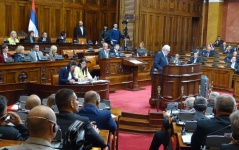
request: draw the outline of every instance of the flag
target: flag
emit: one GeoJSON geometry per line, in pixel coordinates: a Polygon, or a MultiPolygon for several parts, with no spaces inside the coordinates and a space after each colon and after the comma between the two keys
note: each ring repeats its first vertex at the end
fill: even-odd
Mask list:
{"type": "Polygon", "coordinates": [[[34,37],[38,37],[38,21],[36,15],[35,4],[34,0],[32,0],[32,5],[30,17],[28,29],[28,31],[34,31],[34,37]]]}

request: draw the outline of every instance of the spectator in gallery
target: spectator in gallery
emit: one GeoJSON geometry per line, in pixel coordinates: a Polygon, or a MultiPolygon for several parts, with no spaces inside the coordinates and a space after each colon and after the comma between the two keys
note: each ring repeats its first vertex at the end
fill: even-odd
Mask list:
{"type": "Polygon", "coordinates": [[[224,43],[220,45],[220,50],[225,51],[228,46],[226,43],[227,42],[222,42],[224,43]]]}
{"type": "Polygon", "coordinates": [[[25,59],[24,48],[22,45],[18,45],[16,49],[16,53],[14,55],[14,62],[21,62],[25,61],[24,57],[25,59]]]}
{"type": "Polygon", "coordinates": [[[20,40],[18,40],[16,31],[11,31],[10,36],[8,39],[10,45],[15,45],[20,42],[18,41],[20,40]]]}
{"type": "Polygon", "coordinates": [[[110,41],[113,46],[116,44],[120,44],[120,38],[124,38],[124,35],[121,34],[120,30],[118,30],[118,24],[114,23],[113,25],[113,29],[111,29],[109,35],[110,41]]]}
{"type": "Polygon", "coordinates": [[[86,58],[81,58],[79,62],[78,66],[75,67],[74,72],[74,77],[78,79],[79,81],[83,81],[87,80],[92,79],[91,73],[90,75],[87,65],[87,61],[86,58]]]}
{"type": "Polygon", "coordinates": [[[35,43],[36,41],[36,40],[34,36],[34,31],[31,30],[31,32],[30,30],[27,37],[25,37],[25,43],[35,43]]]}
{"type": "Polygon", "coordinates": [[[213,57],[214,56],[214,52],[210,49],[212,49],[210,45],[207,45],[206,50],[203,51],[203,57],[213,57]]]}
{"type": "Polygon", "coordinates": [[[5,63],[6,62],[6,58],[10,58],[11,56],[10,52],[9,54],[8,52],[9,48],[8,50],[8,45],[6,44],[2,44],[1,47],[0,59],[0,63],[5,63]]]}
{"type": "Polygon", "coordinates": [[[105,42],[109,44],[110,44],[109,33],[111,31],[108,30],[108,26],[109,25],[105,24],[101,33],[101,41],[104,43],[105,42]]]}
{"type": "Polygon", "coordinates": [[[137,56],[140,57],[147,56],[147,50],[144,46],[144,42],[140,42],[139,47],[137,50],[137,56]]]}
{"type": "Polygon", "coordinates": [[[64,31],[63,30],[58,38],[57,37],[56,43],[66,43],[66,32],[64,31]]]}
{"type": "Polygon", "coordinates": [[[191,55],[192,53],[191,57],[194,53],[196,53],[198,54],[198,56],[202,56],[202,52],[199,47],[197,47],[191,51],[191,55]]]}
{"type": "Polygon", "coordinates": [[[71,61],[67,66],[60,69],[59,74],[59,79],[58,84],[61,85],[66,85],[67,83],[72,84],[77,81],[79,80],[73,76],[75,75],[73,73],[76,66],[76,62],[75,61],[71,61]]]}
{"type": "Polygon", "coordinates": [[[51,39],[48,37],[47,32],[43,32],[42,35],[43,36],[38,39],[38,43],[51,43],[51,39]]]}
{"type": "Polygon", "coordinates": [[[56,60],[55,59],[55,56],[59,55],[57,53],[57,46],[53,45],[50,47],[49,55],[49,59],[52,61],[56,60]]]}
{"type": "Polygon", "coordinates": [[[230,44],[229,47],[228,45],[223,53],[224,54],[233,54],[234,50],[230,44]]]}
{"type": "Polygon", "coordinates": [[[79,25],[76,27],[74,32],[75,36],[76,39],[81,38],[85,38],[86,36],[86,30],[84,26],[83,25],[83,21],[79,21],[79,25]]]}
{"type": "Polygon", "coordinates": [[[221,38],[222,37],[218,36],[216,41],[214,43],[215,48],[216,47],[220,47],[223,43],[225,41],[221,40],[221,38]]]}

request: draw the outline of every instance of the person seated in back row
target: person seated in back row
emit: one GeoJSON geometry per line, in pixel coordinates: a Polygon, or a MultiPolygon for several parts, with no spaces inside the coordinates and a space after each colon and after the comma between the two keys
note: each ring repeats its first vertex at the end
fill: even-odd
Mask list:
{"type": "Polygon", "coordinates": [[[1,47],[0,59],[0,63],[5,63],[6,62],[6,58],[11,58],[11,55],[12,54],[8,53],[9,48],[8,50],[8,45],[6,44],[2,44],[1,47]]]}
{"type": "Polygon", "coordinates": [[[64,31],[62,31],[60,36],[57,38],[56,43],[66,43],[66,32],[64,31]]]}
{"type": "Polygon", "coordinates": [[[74,72],[74,77],[78,79],[78,81],[83,81],[87,80],[92,79],[91,73],[90,75],[88,68],[87,67],[87,62],[86,58],[81,58],[79,62],[78,66],[75,67],[74,72]]]}
{"type": "Polygon", "coordinates": [[[21,62],[25,61],[24,48],[22,45],[18,45],[16,49],[16,53],[14,55],[14,62],[21,62]]]}
{"type": "Polygon", "coordinates": [[[109,57],[111,58],[120,57],[119,48],[120,48],[119,44],[115,44],[114,48],[109,51],[109,57]]]}
{"type": "Polygon", "coordinates": [[[10,36],[8,39],[10,45],[15,45],[20,42],[18,41],[20,40],[18,40],[16,31],[11,31],[10,36]]]}
{"type": "Polygon", "coordinates": [[[74,61],[73,61],[69,63],[68,64],[67,66],[60,69],[59,74],[59,79],[58,83],[59,85],[63,85],[68,84],[66,83],[72,84],[77,81],[79,80],[73,76],[75,75],[73,73],[76,66],[76,62],[74,61]]]}
{"type": "Polygon", "coordinates": [[[182,63],[181,58],[180,60],[180,55],[179,54],[175,54],[175,57],[172,57],[170,60],[170,62],[175,63],[177,65],[181,65],[182,63]]]}
{"type": "Polygon", "coordinates": [[[39,45],[35,44],[34,44],[31,51],[28,53],[28,55],[31,59],[32,61],[37,62],[41,60],[43,56],[43,54],[39,49],[39,45]]]}
{"type": "Polygon", "coordinates": [[[49,55],[49,59],[52,61],[56,60],[55,59],[55,56],[59,55],[57,53],[57,46],[53,45],[50,47],[49,55]]]}
{"type": "Polygon", "coordinates": [[[147,51],[145,47],[144,46],[144,42],[140,42],[140,45],[138,46],[140,46],[137,50],[137,56],[140,57],[147,56],[147,51]]]}
{"type": "Polygon", "coordinates": [[[34,31],[29,31],[28,35],[29,34],[26,38],[25,36],[25,41],[23,42],[28,43],[35,43],[36,41],[34,35],[34,31]]]}
{"type": "Polygon", "coordinates": [[[99,55],[99,59],[108,58],[109,58],[109,54],[108,45],[107,43],[103,43],[103,48],[100,48],[99,54],[97,55],[99,55]]]}
{"type": "Polygon", "coordinates": [[[198,53],[194,53],[194,57],[190,58],[190,60],[186,63],[188,64],[201,63],[201,58],[198,57],[198,53]]]}
{"type": "Polygon", "coordinates": [[[231,68],[235,70],[234,73],[237,74],[239,73],[239,65],[236,61],[236,57],[232,57],[231,62],[228,63],[226,67],[231,68]]]}
{"type": "Polygon", "coordinates": [[[38,43],[51,43],[51,39],[48,37],[47,38],[47,33],[45,32],[43,32],[42,35],[43,36],[38,39],[38,43]]]}
{"type": "Polygon", "coordinates": [[[236,57],[236,62],[239,63],[239,56],[237,54],[239,53],[236,51],[234,51],[233,54],[230,54],[224,58],[224,62],[228,63],[232,63],[231,62],[232,57],[236,57]]]}

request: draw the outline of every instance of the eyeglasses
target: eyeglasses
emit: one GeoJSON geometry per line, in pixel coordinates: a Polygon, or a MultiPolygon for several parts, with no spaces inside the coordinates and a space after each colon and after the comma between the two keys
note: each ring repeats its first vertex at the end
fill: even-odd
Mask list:
{"type": "Polygon", "coordinates": [[[7,113],[6,113],[1,117],[0,118],[1,121],[5,121],[7,117],[7,113]]]}

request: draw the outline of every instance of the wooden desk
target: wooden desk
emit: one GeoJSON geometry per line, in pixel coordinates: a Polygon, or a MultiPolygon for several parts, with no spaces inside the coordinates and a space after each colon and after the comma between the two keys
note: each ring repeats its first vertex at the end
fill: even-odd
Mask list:
{"type": "Polygon", "coordinates": [[[233,76],[234,82],[233,91],[233,95],[237,102],[238,100],[239,102],[239,75],[235,75],[233,76]]]}
{"type": "Polygon", "coordinates": [[[175,134],[177,138],[177,147],[182,150],[190,150],[191,148],[191,146],[184,144],[182,138],[181,134],[182,126],[178,126],[174,121],[173,124],[173,131],[175,134]]]}
{"type": "Polygon", "coordinates": [[[202,70],[203,74],[207,76],[210,84],[213,82],[213,88],[216,89],[223,90],[227,90],[227,91],[231,90],[232,86],[232,79],[234,72],[234,70],[230,68],[211,67],[209,66],[202,66],[202,70]]]}
{"type": "Polygon", "coordinates": [[[5,140],[1,139],[0,142],[0,147],[4,147],[9,146],[19,145],[23,143],[23,141],[7,140],[5,140]]]}
{"type": "MultiPolygon", "coordinates": [[[[109,139],[109,130],[100,130],[99,135],[104,139],[104,143],[107,144],[109,139]]],[[[90,150],[101,150],[101,148],[97,147],[92,147],[92,149],[90,150]]]]}

